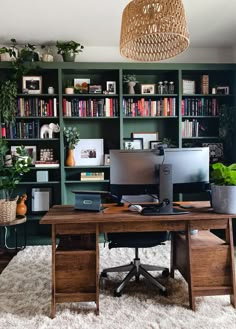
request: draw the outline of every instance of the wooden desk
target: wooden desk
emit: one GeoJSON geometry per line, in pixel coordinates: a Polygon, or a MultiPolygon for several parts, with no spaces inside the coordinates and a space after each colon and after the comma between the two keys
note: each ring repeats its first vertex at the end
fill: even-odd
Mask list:
{"type": "MultiPolygon", "coordinates": [[[[179,215],[144,216],[130,211],[125,207],[117,207],[113,205],[108,205],[102,212],[88,212],[76,211],[73,206],[68,206],[62,205],[51,208],[45,216],[41,219],[40,224],[52,224],[52,292],[51,317],[55,317],[56,307],[56,303],[67,302],[96,301],[96,313],[99,314],[99,250],[98,237],[100,232],[174,231],[171,252],[171,273],[174,277],[174,270],[179,269],[184,276],[188,283],[190,307],[195,310],[195,297],[200,295],[227,294],[231,295],[231,302],[236,308],[236,296],[233,241],[232,236],[232,228],[231,219],[236,215],[220,214],[213,213],[205,204],[197,202],[189,214],[179,215]],[[226,233],[226,239],[222,242],[228,246],[224,256],[229,260],[224,262],[229,274],[226,289],[216,289],[213,284],[213,289],[203,289],[197,293],[193,282],[194,260],[192,248],[193,240],[189,231],[193,229],[203,230],[216,229],[224,229],[226,233]],[[178,243],[178,231],[187,231],[184,240],[186,252],[184,262],[180,256],[183,244],[178,243]],[[58,248],[56,248],[56,235],[61,237],[58,248]],[[75,238],[73,240],[73,235],[80,235],[75,238]]],[[[209,247],[205,245],[205,250],[209,247]]]]}

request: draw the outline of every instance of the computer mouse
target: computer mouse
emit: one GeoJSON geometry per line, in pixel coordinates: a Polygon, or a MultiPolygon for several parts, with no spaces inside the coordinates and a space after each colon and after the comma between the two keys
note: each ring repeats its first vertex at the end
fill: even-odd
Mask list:
{"type": "Polygon", "coordinates": [[[128,206],[128,208],[130,211],[137,212],[141,212],[142,211],[142,207],[143,206],[139,205],[132,204],[128,206]]]}

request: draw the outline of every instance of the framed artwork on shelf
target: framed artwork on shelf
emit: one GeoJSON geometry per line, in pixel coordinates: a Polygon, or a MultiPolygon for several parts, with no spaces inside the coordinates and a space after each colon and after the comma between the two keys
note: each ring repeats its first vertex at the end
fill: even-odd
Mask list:
{"type": "Polygon", "coordinates": [[[110,154],[105,154],[104,157],[104,165],[110,165],[110,154]]]}
{"type": "Polygon", "coordinates": [[[225,95],[229,95],[229,86],[219,86],[217,87],[216,88],[216,93],[219,94],[225,95]]]}
{"type": "MultiPolygon", "coordinates": [[[[25,150],[26,150],[29,156],[32,160],[32,164],[34,165],[37,158],[37,155],[36,150],[37,152],[36,146],[25,146],[25,150]]],[[[16,155],[16,149],[20,146],[11,146],[11,153],[13,156],[16,155]]]]}
{"type": "Polygon", "coordinates": [[[195,81],[193,80],[187,80],[183,79],[182,82],[182,86],[183,94],[195,94],[195,81]]]}
{"type": "Polygon", "coordinates": [[[140,150],[143,149],[143,138],[123,138],[123,147],[125,150],[140,149],[140,150]]]}
{"type": "Polygon", "coordinates": [[[116,81],[107,81],[106,84],[106,89],[109,95],[110,94],[116,94],[116,81]]]}
{"type": "Polygon", "coordinates": [[[132,138],[142,138],[143,140],[143,149],[149,149],[150,147],[150,141],[158,141],[158,132],[133,132],[131,135],[132,138]]]}
{"type": "Polygon", "coordinates": [[[141,84],[141,94],[155,94],[156,85],[154,84],[141,84]]]}
{"type": "Polygon", "coordinates": [[[82,79],[76,78],[74,80],[74,88],[75,92],[80,93],[88,93],[89,91],[89,89],[90,79],[84,78],[85,79],[80,78],[82,79]]]}
{"type": "Polygon", "coordinates": [[[150,149],[157,149],[161,144],[164,148],[166,146],[167,148],[166,144],[162,144],[164,143],[160,141],[150,141],[150,149]]]}
{"type": "Polygon", "coordinates": [[[75,147],[74,154],[75,162],[76,166],[96,166],[103,165],[104,161],[103,140],[104,139],[81,139],[75,147]]]}
{"type": "Polygon", "coordinates": [[[42,76],[23,76],[22,79],[22,92],[26,94],[41,94],[42,92],[42,76]]]}
{"type": "Polygon", "coordinates": [[[53,149],[40,149],[40,161],[52,161],[54,160],[53,149]]]}

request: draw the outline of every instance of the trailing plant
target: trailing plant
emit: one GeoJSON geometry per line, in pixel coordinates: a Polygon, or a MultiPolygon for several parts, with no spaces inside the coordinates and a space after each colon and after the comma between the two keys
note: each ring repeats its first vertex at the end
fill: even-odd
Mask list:
{"type": "Polygon", "coordinates": [[[83,51],[84,47],[84,46],[79,43],[72,40],[70,41],[64,41],[66,42],[58,41],[56,42],[56,46],[58,50],[57,49],[57,53],[62,55],[66,53],[78,53],[83,51]]]}
{"type": "Polygon", "coordinates": [[[229,186],[236,185],[236,163],[227,166],[219,162],[212,165],[211,177],[211,181],[216,185],[224,185],[229,186]]]}
{"type": "Polygon", "coordinates": [[[0,86],[0,114],[3,121],[7,124],[8,124],[15,121],[16,108],[17,104],[16,102],[17,92],[17,84],[15,80],[9,80],[2,82],[0,86]]]}
{"type": "Polygon", "coordinates": [[[77,127],[64,127],[64,135],[69,149],[74,149],[76,145],[80,140],[80,135],[79,131],[77,127]]]}
{"type": "Polygon", "coordinates": [[[29,165],[32,163],[32,159],[25,148],[25,146],[21,146],[16,148],[16,153],[11,156],[8,161],[6,159],[6,155],[10,154],[8,147],[7,141],[1,139],[0,142],[0,188],[4,193],[7,200],[11,198],[13,192],[16,188],[17,184],[22,180],[24,174],[30,171],[29,165]]]}

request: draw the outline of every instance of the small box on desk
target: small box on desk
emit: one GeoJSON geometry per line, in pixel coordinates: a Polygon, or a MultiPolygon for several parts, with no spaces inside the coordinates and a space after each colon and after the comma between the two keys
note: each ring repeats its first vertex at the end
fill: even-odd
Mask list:
{"type": "Polygon", "coordinates": [[[101,195],[106,194],[108,194],[108,192],[104,191],[73,191],[71,192],[75,193],[75,209],[79,210],[94,211],[100,211],[102,208],[102,199],[101,195]]]}

